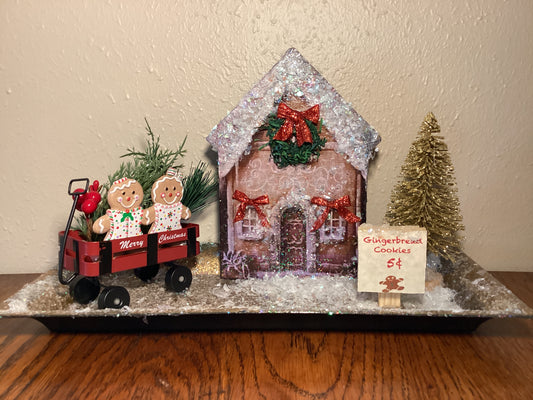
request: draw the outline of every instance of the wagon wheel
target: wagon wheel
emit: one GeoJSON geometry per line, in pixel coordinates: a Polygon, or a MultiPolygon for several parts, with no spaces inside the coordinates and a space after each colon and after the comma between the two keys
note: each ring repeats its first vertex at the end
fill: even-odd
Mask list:
{"type": "Polygon", "coordinates": [[[121,308],[130,304],[130,297],[128,291],[124,287],[118,286],[111,286],[104,288],[98,297],[98,309],[113,308],[117,309],[121,308]]]}
{"type": "Polygon", "coordinates": [[[136,276],[140,279],[145,282],[149,281],[154,278],[157,274],[159,270],[159,264],[156,264],[152,265],[139,268],[136,268],[134,271],[135,276],[136,276]]]}
{"type": "Polygon", "coordinates": [[[77,303],[82,304],[86,304],[92,301],[97,298],[100,291],[100,286],[99,281],[95,278],[89,278],[81,275],[77,275],[69,284],[69,291],[70,295],[77,303]]]}
{"type": "Polygon", "coordinates": [[[165,281],[167,289],[177,292],[181,292],[185,290],[190,287],[192,280],[192,274],[189,268],[179,265],[175,265],[170,267],[166,274],[165,281]]]}

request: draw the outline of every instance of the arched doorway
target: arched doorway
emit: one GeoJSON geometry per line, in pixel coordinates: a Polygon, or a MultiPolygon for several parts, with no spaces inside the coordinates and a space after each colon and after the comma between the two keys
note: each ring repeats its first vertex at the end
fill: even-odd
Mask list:
{"type": "Polygon", "coordinates": [[[280,238],[280,264],[283,269],[295,271],[300,270],[306,270],[306,242],[306,221],[304,211],[299,207],[290,207],[282,211],[281,215],[280,238]]]}

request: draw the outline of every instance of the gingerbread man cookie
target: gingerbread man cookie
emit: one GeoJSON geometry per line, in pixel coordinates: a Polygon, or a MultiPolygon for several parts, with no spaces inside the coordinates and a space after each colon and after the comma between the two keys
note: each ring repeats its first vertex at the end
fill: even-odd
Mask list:
{"type": "Polygon", "coordinates": [[[123,178],[114,182],[108,191],[107,200],[110,207],[107,211],[105,215],[99,218],[94,222],[93,227],[94,232],[99,233],[108,233],[103,240],[111,240],[142,235],[141,225],[143,214],[143,210],[140,206],[144,196],[142,187],[135,179],[123,178]]]}
{"type": "Polygon", "coordinates": [[[382,290],[383,293],[387,293],[391,291],[392,290],[396,290],[400,291],[404,289],[404,286],[400,286],[399,283],[405,279],[401,278],[397,278],[394,276],[387,276],[384,281],[380,281],[379,284],[383,284],[387,287],[382,290]]]}
{"type": "Polygon", "coordinates": [[[144,211],[144,217],[147,223],[153,222],[149,232],[150,233],[160,232],[181,229],[181,219],[188,219],[191,215],[189,208],[182,204],[181,201],[183,194],[182,176],[173,168],[169,168],[166,174],[156,180],[152,187],[151,194],[153,205],[144,211]]]}

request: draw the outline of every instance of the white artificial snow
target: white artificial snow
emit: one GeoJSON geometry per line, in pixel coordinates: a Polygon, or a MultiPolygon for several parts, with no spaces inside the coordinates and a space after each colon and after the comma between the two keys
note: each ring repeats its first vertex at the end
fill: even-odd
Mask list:
{"type": "MultiPolygon", "coordinates": [[[[131,300],[130,306],[117,310],[98,310],[96,300],[84,306],[73,302],[68,293],[68,288],[58,283],[56,275],[46,275],[37,281],[27,285],[5,302],[8,306],[7,314],[58,315],[71,315],[76,316],[100,314],[115,315],[163,314],[168,315],[186,313],[294,313],[350,314],[365,313],[380,313],[388,310],[377,307],[377,293],[357,293],[356,279],[339,276],[321,276],[301,277],[287,274],[268,276],[262,279],[253,279],[232,281],[222,280],[216,275],[194,275],[191,287],[185,293],[171,293],[164,288],[164,273],[160,272],[152,283],[141,282],[130,273],[117,274],[101,280],[107,285],[122,285],[128,289],[131,300]]],[[[417,295],[402,295],[403,308],[396,312],[415,312],[419,314],[441,311],[455,313],[463,310],[453,300],[456,294],[453,290],[440,286],[428,293],[417,295]]]]}

